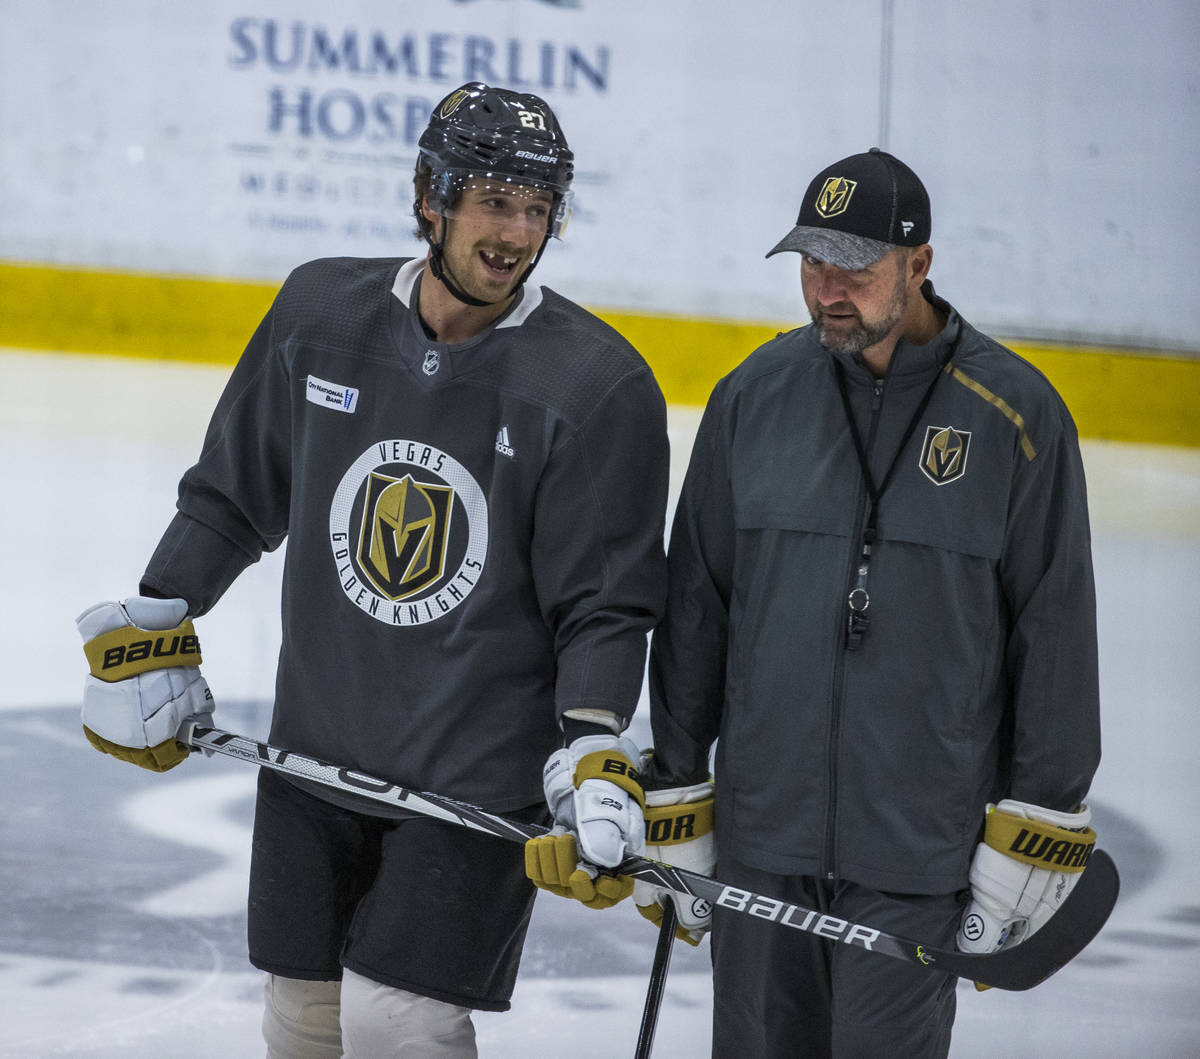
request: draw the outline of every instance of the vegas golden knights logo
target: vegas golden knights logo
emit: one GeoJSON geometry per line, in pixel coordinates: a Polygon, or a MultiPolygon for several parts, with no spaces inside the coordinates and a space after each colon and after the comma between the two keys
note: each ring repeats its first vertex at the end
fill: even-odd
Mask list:
{"type": "Polygon", "coordinates": [[[928,425],[920,456],[920,468],[923,474],[936,485],[945,485],[962,477],[965,472],[971,433],[957,430],[951,426],[941,427],[928,425]]]}
{"type": "Polygon", "coordinates": [[[414,627],[441,620],[465,603],[483,576],[488,554],[488,501],[472,474],[448,452],[415,439],[386,439],[369,446],[345,471],[331,501],[328,539],[338,583],[345,598],[362,613],[393,628],[414,627]]]}
{"type": "Polygon", "coordinates": [[[420,592],[441,578],[444,572],[446,552],[454,494],[452,488],[415,481],[410,474],[398,479],[374,471],[368,479],[358,551],[358,560],[364,575],[381,594],[392,601],[401,600],[420,592]]]}
{"type": "Polygon", "coordinates": [[[857,186],[857,182],[834,176],[827,179],[819,192],[815,205],[816,211],[821,217],[830,218],[844,213],[848,207],[852,195],[857,186]]]}
{"type": "Polygon", "coordinates": [[[467,91],[460,89],[450,95],[443,103],[439,111],[439,117],[444,119],[450,117],[469,96],[467,91]]]}

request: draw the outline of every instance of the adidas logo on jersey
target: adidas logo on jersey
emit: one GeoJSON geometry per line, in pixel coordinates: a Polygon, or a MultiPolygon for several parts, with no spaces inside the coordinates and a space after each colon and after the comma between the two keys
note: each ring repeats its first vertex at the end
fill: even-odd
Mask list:
{"type": "Polygon", "coordinates": [[[509,437],[509,429],[506,424],[497,434],[495,445],[495,450],[499,453],[506,456],[511,459],[515,456],[514,450],[511,445],[509,437]]]}

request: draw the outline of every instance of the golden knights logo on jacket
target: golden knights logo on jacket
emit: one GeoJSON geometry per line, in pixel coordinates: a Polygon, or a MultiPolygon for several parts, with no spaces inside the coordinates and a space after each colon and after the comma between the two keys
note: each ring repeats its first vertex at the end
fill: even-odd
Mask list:
{"type": "Polygon", "coordinates": [[[342,592],[356,607],[380,621],[395,626],[422,625],[445,616],[462,603],[476,586],[485,564],[488,540],[487,502],[477,482],[464,467],[441,449],[408,439],[392,439],[372,445],[348,468],[335,493],[330,513],[330,544],[342,592]]]}
{"type": "Polygon", "coordinates": [[[930,425],[926,429],[925,436],[918,463],[923,474],[936,485],[945,485],[962,477],[965,473],[971,432],[957,430],[951,426],[942,427],[930,425]]]}

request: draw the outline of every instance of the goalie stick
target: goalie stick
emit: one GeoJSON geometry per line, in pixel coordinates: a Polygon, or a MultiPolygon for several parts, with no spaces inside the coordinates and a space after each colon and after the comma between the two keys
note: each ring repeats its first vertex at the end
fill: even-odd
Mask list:
{"type": "MultiPolygon", "coordinates": [[[[990,954],[970,954],[937,947],[747,890],[726,885],[715,879],[640,856],[628,856],[611,873],[633,877],[736,913],[748,915],[834,942],[851,945],[1004,990],[1028,990],[1045,980],[1080,953],[1105,924],[1119,893],[1119,876],[1108,853],[1095,848],[1081,877],[1065,903],[1038,932],[1017,946],[990,954]]],[[[176,739],[192,748],[227,755],[353,795],[519,843],[546,833],[547,828],[512,820],[446,796],[419,791],[227,731],[198,725],[189,719],[181,726],[176,739]]]]}

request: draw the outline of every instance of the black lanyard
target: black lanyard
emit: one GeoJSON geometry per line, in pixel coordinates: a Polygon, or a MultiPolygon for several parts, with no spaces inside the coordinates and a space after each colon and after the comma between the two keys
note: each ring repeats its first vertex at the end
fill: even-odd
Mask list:
{"type": "Polygon", "coordinates": [[[880,500],[891,481],[900,457],[930,401],[935,387],[956,352],[961,332],[960,328],[906,428],[884,477],[877,485],[871,472],[866,448],[853,414],[845,377],[845,368],[838,357],[832,358],[846,421],[849,427],[863,477],[869,496],[869,508],[863,531],[856,583],[848,595],[848,614],[845,646],[848,651],[858,649],[870,623],[866,613],[870,603],[867,581],[873,546],[877,537],[880,500]]]}

